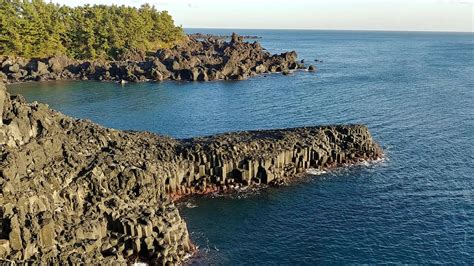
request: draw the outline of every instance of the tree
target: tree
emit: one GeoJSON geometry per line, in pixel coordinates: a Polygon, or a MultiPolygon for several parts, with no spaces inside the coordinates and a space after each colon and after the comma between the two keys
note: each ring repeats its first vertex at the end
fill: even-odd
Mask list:
{"type": "Polygon", "coordinates": [[[179,40],[184,36],[182,28],[175,25],[173,19],[166,11],[160,12],[153,6],[146,4],[138,8],[124,6],[88,5],[72,8],[51,3],[47,3],[42,0],[0,0],[0,55],[13,55],[25,57],[47,57],[62,54],[79,59],[116,59],[130,51],[145,51],[154,50],[165,45],[169,45],[179,40]]]}

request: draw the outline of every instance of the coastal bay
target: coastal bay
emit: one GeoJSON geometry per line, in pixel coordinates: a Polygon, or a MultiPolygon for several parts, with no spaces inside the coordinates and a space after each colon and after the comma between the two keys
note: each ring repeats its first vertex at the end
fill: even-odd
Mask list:
{"type": "Polygon", "coordinates": [[[132,1],[0,0],[0,265],[29,264],[104,265],[286,265],[470,264],[474,263],[474,42],[471,1],[368,1],[244,1],[224,2],[215,0],[183,1],[132,1]]]}
{"type": "MultiPolygon", "coordinates": [[[[9,92],[24,95],[28,101],[46,102],[54,109],[78,118],[87,118],[104,126],[124,130],[144,130],[180,138],[189,138],[235,131],[294,127],[328,124],[366,124],[373,136],[383,147],[387,159],[372,165],[362,165],[346,170],[318,172],[299,183],[238,197],[222,197],[217,195],[185,201],[179,215],[185,220],[193,243],[198,246],[197,263],[231,264],[294,263],[306,264],[323,263],[383,263],[389,261],[404,263],[460,263],[472,260],[472,194],[472,110],[472,35],[457,33],[370,32],[336,31],[257,31],[233,30],[241,34],[262,36],[261,43],[272,54],[295,50],[306,63],[315,63],[320,70],[316,73],[300,72],[287,76],[277,74],[255,77],[239,82],[228,81],[203,83],[195,82],[129,83],[122,87],[117,84],[87,81],[67,82],[44,82],[7,85],[9,92]]],[[[230,35],[230,30],[207,30],[215,35],[230,35]]]]}

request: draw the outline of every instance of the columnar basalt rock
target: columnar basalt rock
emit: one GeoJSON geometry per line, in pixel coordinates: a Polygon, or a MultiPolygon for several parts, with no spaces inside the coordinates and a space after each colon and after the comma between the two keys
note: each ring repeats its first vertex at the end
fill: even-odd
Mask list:
{"type": "Polygon", "coordinates": [[[209,137],[179,140],[144,132],[127,132],[104,128],[86,120],[77,120],[50,109],[44,104],[28,103],[20,96],[10,96],[0,84],[0,170],[0,259],[18,262],[101,263],[126,263],[138,260],[159,264],[180,262],[194,250],[185,224],[172,200],[182,196],[263,184],[277,184],[286,182],[310,168],[326,168],[381,157],[381,151],[369,134],[367,127],[359,125],[314,127],[230,133],[209,137]]]}
{"type": "Polygon", "coordinates": [[[242,37],[234,33],[230,41],[226,42],[213,38],[202,39],[191,37],[181,44],[169,49],[159,49],[154,56],[145,56],[145,54],[133,54],[116,61],[86,61],[72,60],[63,56],[41,59],[29,59],[0,56],[0,80],[9,83],[28,81],[57,80],[81,80],[130,81],[134,82],[172,80],[200,81],[219,80],[242,80],[258,74],[276,72],[286,73],[299,68],[304,68],[304,64],[298,63],[296,52],[293,51],[274,56],[264,49],[256,42],[252,43],[244,42],[242,37]]]}

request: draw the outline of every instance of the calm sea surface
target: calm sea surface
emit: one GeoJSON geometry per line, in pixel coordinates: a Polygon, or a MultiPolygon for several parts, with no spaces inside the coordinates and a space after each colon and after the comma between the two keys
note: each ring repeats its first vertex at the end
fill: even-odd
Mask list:
{"type": "MultiPolygon", "coordinates": [[[[474,263],[474,34],[318,31],[274,31],[240,30],[239,33],[263,36],[262,43],[270,52],[277,53],[296,49],[300,58],[320,69],[317,73],[298,72],[290,76],[274,74],[237,82],[171,82],[118,85],[113,83],[85,82],[54,82],[22,84],[8,87],[11,93],[22,93],[27,99],[48,103],[52,107],[72,116],[89,119],[106,126],[121,129],[146,130],[181,138],[229,131],[341,123],[363,123],[368,125],[376,140],[381,143],[387,154],[387,160],[365,167],[360,166],[314,176],[299,184],[277,189],[270,189],[240,198],[214,198],[194,199],[182,207],[182,214],[186,219],[194,242],[200,246],[200,256],[192,263],[235,264],[303,264],[326,263],[474,263]],[[324,61],[316,64],[315,59],[324,61]]],[[[212,33],[229,34],[227,30],[213,30],[212,33]]],[[[212,30],[193,30],[207,33],[212,30]]]]}

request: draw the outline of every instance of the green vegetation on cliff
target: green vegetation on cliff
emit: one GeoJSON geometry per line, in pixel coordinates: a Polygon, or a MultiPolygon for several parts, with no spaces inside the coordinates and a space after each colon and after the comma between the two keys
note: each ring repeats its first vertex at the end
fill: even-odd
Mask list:
{"type": "Polygon", "coordinates": [[[134,53],[155,50],[179,40],[184,36],[182,28],[175,25],[171,16],[165,11],[159,12],[152,6],[146,4],[138,8],[124,6],[88,5],[73,8],[45,2],[41,0],[0,0],[0,55],[12,55],[30,58],[35,57],[47,57],[57,55],[65,55],[78,59],[119,59],[134,53]]]}

